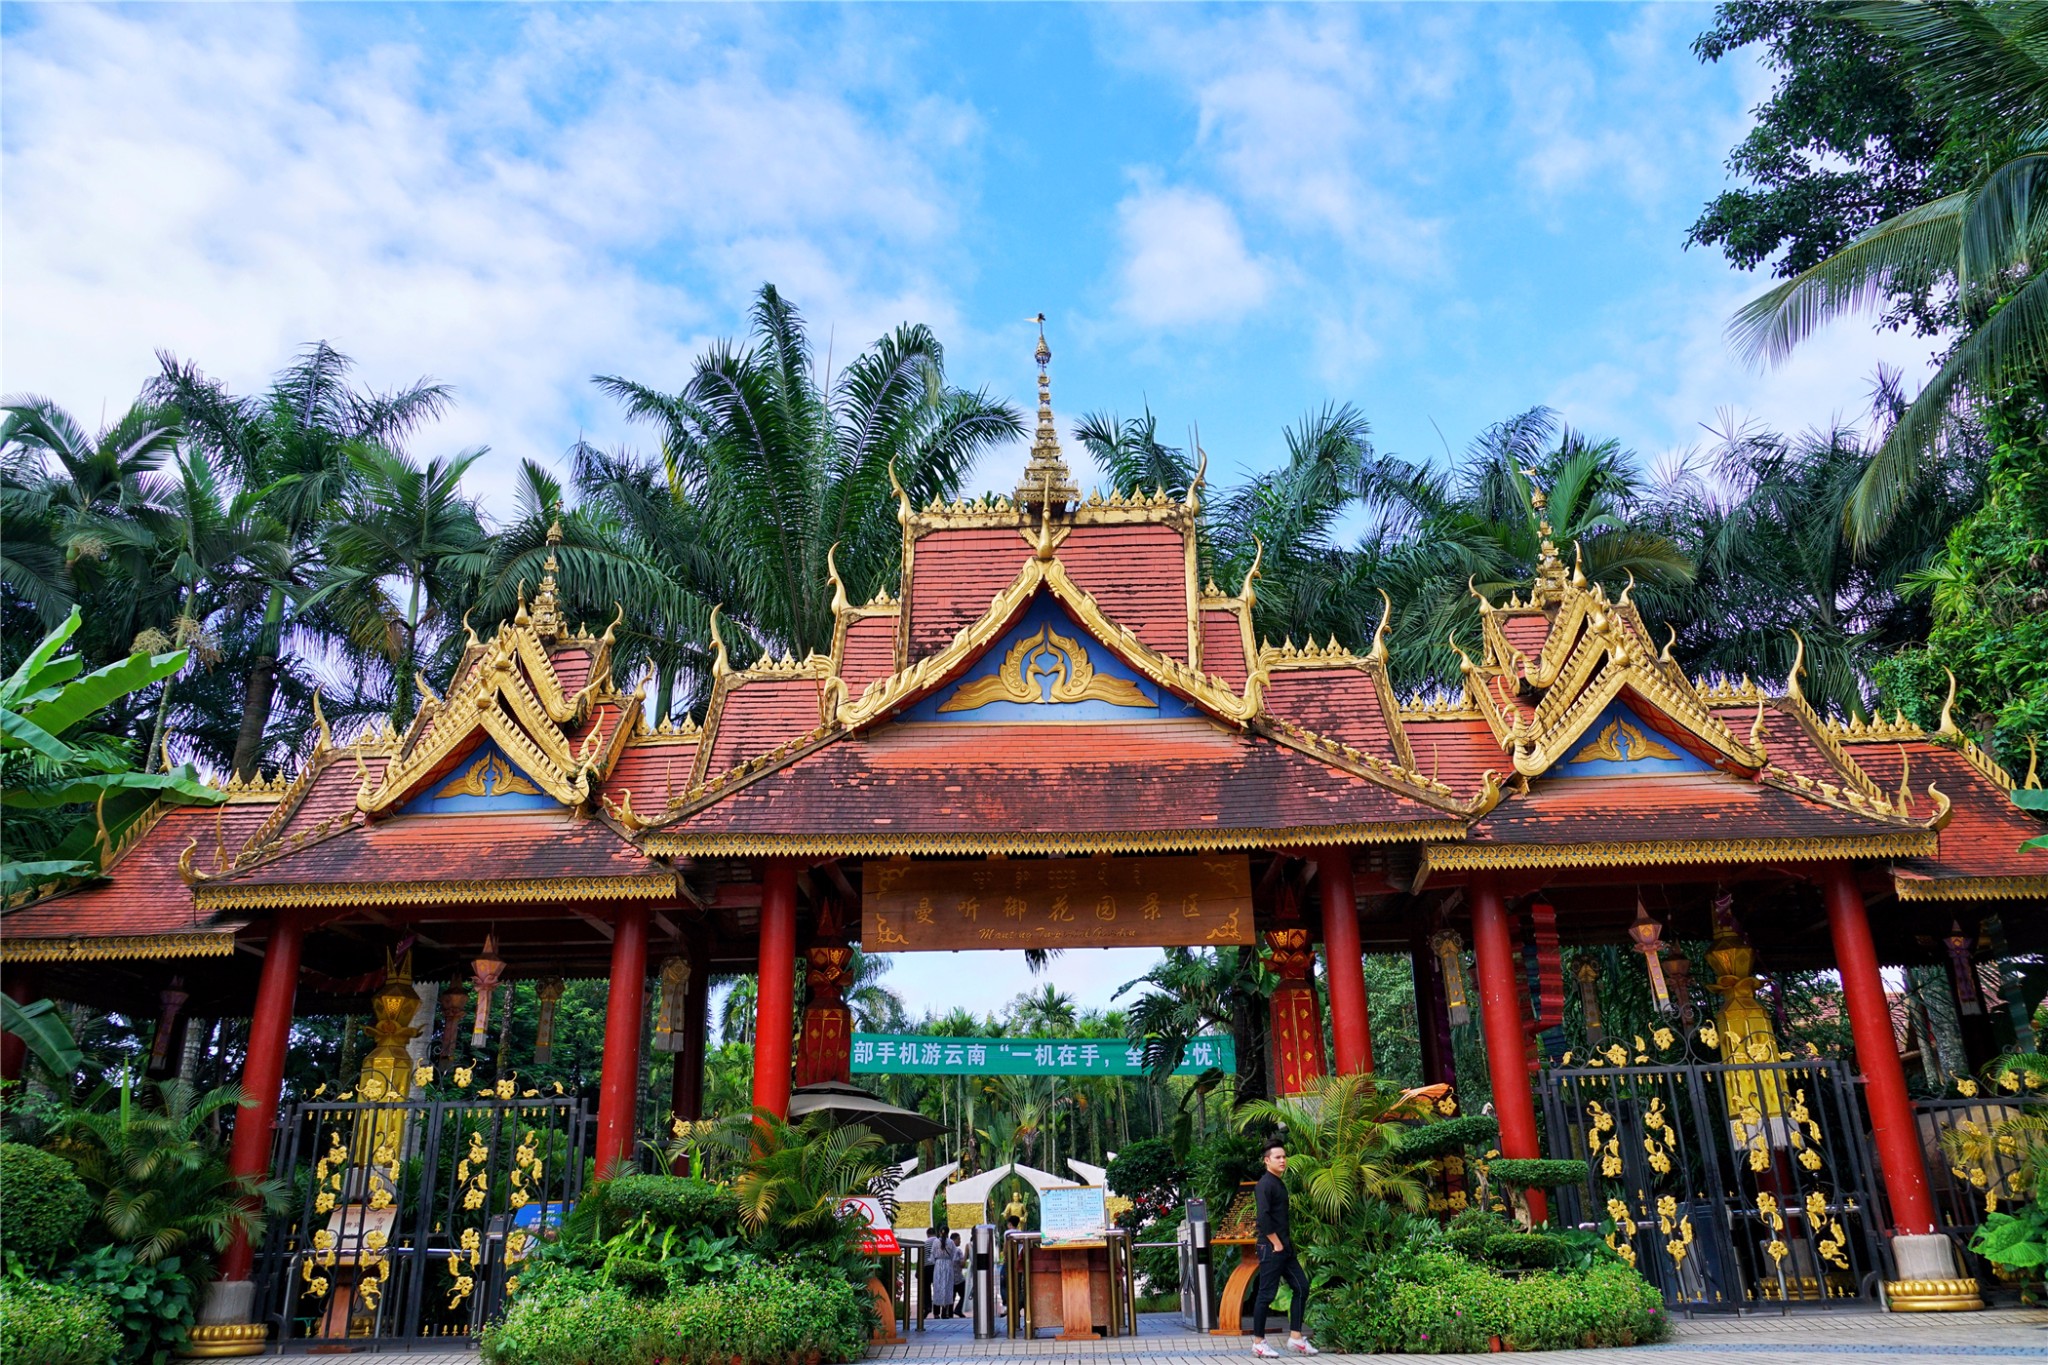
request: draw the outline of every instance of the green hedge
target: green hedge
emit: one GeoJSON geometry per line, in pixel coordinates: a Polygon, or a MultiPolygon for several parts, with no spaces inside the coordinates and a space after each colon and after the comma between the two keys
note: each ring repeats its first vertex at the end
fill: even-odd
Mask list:
{"type": "Polygon", "coordinates": [[[0,1360],[9,1365],[110,1365],[122,1346],[113,1320],[102,1300],[89,1290],[73,1286],[26,1280],[0,1283],[0,1360]]]}
{"type": "Polygon", "coordinates": [[[1496,1158],[1488,1163],[1488,1176],[1496,1187],[1548,1189],[1584,1183],[1588,1179],[1589,1163],[1581,1159],[1496,1158]]]}
{"type": "Polygon", "coordinates": [[[759,1261],[748,1261],[726,1279],[678,1288],[658,1300],[636,1299],[616,1287],[604,1288],[587,1274],[557,1273],[516,1296],[500,1324],[487,1328],[480,1344],[485,1365],[730,1365],[735,1356],[746,1365],[803,1365],[814,1357],[823,1362],[847,1362],[862,1359],[873,1324],[871,1304],[863,1292],[844,1280],[804,1275],[759,1261]]]}
{"type": "Polygon", "coordinates": [[[1494,1118],[1483,1115],[1462,1115],[1406,1129],[1395,1142],[1393,1155],[1402,1160],[1432,1159],[1476,1149],[1484,1150],[1498,1141],[1498,1124],[1494,1118]]]}
{"type": "Polygon", "coordinates": [[[1334,1290],[1310,1305],[1316,1341],[1326,1350],[1349,1352],[1463,1353],[1488,1351],[1495,1336],[1515,1351],[1624,1346],[1663,1340],[1670,1326],[1657,1291],[1628,1266],[1613,1262],[1573,1271],[1537,1271],[1512,1280],[1463,1257],[1445,1252],[1425,1252],[1405,1257],[1388,1256],[1374,1273],[1334,1290]]]}
{"type": "Polygon", "coordinates": [[[701,1231],[717,1237],[735,1233],[739,1223],[739,1197],[728,1187],[690,1178],[653,1175],[627,1175],[608,1180],[592,1191],[603,1211],[607,1234],[644,1214],[656,1228],[673,1228],[683,1232],[701,1231]]]}
{"type": "Polygon", "coordinates": [[[69,1162],[51,1153],[17,1143],[0,1143],[0,1247],[36,1268],[52,1264],[59,1255],[74,1253],[93,1210],[90,1195],[69,1162]]]}

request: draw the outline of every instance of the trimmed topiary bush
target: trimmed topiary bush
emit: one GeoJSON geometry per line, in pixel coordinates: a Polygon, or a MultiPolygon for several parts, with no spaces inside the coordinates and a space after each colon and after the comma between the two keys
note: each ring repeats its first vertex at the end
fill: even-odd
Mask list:
{"type": "Polygon", "coordinates": [[[1584,1183],[1588,1179],[1589,1165],[1583,1159],[1495,1158],[1488,1163],[1488,1177],[1498,1187],[1548,1189],[1584,1183]]]}
{"type": "Polygon", "coordinates": [[[630,1175],[614,1178],[593,1191],[601,1200],[608,1232],[645,1214],[655,1228],[674,1228],[683,1233],[701,1231],[716,1236],[730,1235],[739,1229],[739,1200],[735,1192],[727,1187],[692,1178],[651,1175],[630,1175]]]}
{"type": "Polygon", "coordinates": [[[122,1344],[111,1315],[99,1297],[84,1288],[29,1280],[0,1284],[0,1359],[11,1365],[111,1365],[122,1344]]]}
{"type": "Polygon", "coordinates": [[[1439,1251],[1384,1256],[1371,1273],[1326,1295],[1311,1306],[1313,1332],[1323,1349],[1351,1352],[1465,1353],[1489,1351],[1494,1338],[1516,1351],[1635,1345],[1664,1339],[1670,1327],[1657,1291],[1632,1269],[1616,1261],[1577,1270],[1533,1272],[1512,1280],[1461,1256],[1439,1251]]]}
{"type": "Polygon", "coordinates": [[[648,1303],[634,1300],[621,1288],[594,1288],[587,1277],[564,1274],[521,1288],[500,1321],[485,1328],[480,1339],[480,1356],[487,1365],[636,1365],[648,1358],[638,1352],[639,1339],[647,1324],[648,1303]]]}
{"type": "Polygon", "coordinates": [[[34,1267],[50,1267],[58,1257],[75,1253],[92,1211],[91,1196],[69,1162],[51,1153],[17,1143],[0,1143],[0,1248],[34,1267]]]}
{"type": "Polygon", "coordinates": [[[1403,1160],[1435,1159],[1473,1149],[1485,1150],[1498,1141],[1498,1123],[1493,1117],[1482,1115],[1463,1115],[1413,1127],[1403,1132],[1393,1147],[1394,1155],[1403,1160]]]}

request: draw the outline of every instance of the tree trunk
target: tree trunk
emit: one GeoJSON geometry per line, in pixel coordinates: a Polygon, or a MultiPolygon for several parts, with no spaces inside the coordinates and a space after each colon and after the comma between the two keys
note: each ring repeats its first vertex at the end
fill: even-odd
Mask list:
{"type": "Polygon", "coordinates": [[[246,781],[254,779],[257,775],[263,752],[263,741],[274,698],[278,660],[272,655],[262,655],[256,659],[247,680],[241,722],[231,767],[234,774],[246,781]]]}
{"type": "MultiPolygon", "coordinates": [[[[1259,999],[1246,990],[1233,990],[1231,994],[1230,1023],[1236,1055],[1236,1101],[1239,1105],[1267,1098],[1270,1094],[1265,1056],[1265,1033],[1259,999]]],[[[1240,967],[1247,974],[1255,963],[1256,948],[1239,947],[1240,967]],[[1245,961],[1246,954],[1252,955],[1252,961],[1245,961]]]]}

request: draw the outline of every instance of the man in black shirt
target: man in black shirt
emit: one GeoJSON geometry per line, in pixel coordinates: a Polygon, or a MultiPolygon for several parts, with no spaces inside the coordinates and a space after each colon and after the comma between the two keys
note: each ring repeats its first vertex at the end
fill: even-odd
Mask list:
{"type": "Polygon", "coordinates": [[[1320,1354],[1302,1332],[1309,1286],[1308,1276],[1299,1262],[1291,1232],[1288,1192],[1284,1181],[1287,1159],[1284,1144],[1270,1143],[1261,1155],[1266,1169],[1254,1187],[1259,1270],[1253,1311],[1254,1357],[1275,1358],[1280,1354],[1269,1346],[1264,1335],[1268,1311],[1283,1279],[1290,1289],[1288,1349],[1303,1355],[1320,1354]]]}

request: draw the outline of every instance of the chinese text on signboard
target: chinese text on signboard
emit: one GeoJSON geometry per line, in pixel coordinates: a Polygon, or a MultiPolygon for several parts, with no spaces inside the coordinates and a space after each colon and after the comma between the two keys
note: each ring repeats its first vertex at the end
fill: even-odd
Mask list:
{"type": "MultiPolygon", "coordinates": [[[[857,1074],[987,1075],[1069,1075],[1134,1076],[1146,1072],[1142,1049],[1121,1039],[940,1037],[911,1034],[854,1034],[851,1070],[857,1074]]],[[[1214,1068],[1235,1072],[1234,1042],[1227,1034],[1192,1039],[1175,1074],[1192,1075],[1214,1068]]]]}
{"type": "Polygon", "coordinates": [[[869,861],[863,868],[862,947],[870,952],[995,948],[1244,945],[1254,942],[1249,863],[1246,855],[1220,855],[1030,860],[869,861]]]}

